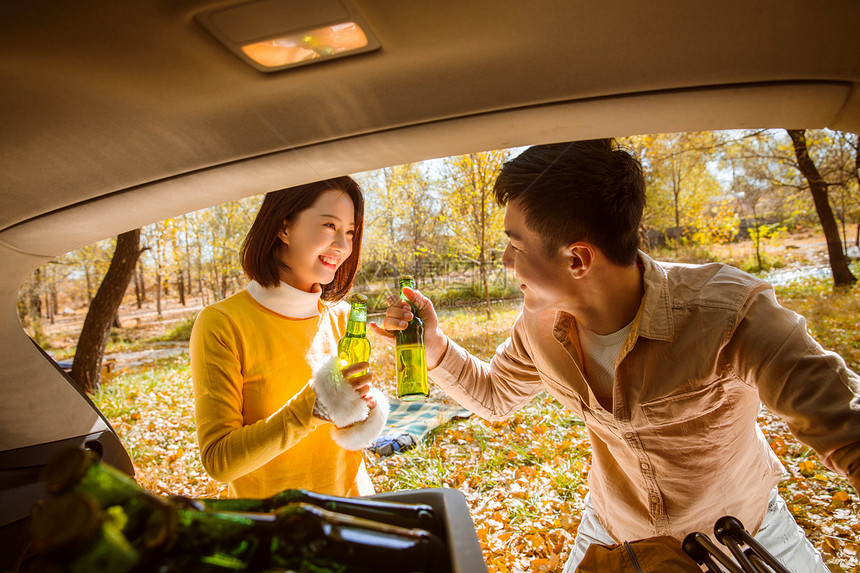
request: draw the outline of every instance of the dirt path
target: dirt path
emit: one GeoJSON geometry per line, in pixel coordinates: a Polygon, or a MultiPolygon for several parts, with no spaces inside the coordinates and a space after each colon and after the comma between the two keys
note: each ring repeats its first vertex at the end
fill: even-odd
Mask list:
{"type": "MultiPolygon", "coordinates": [[[[130,368],[140,368],[156,360],[170,356],[179,355],[187,351],[188,341],[169,342],[153,340],[167,334],[183,321],[194,316],[203,308],[203,304],[199,298],[186,299],[186,305],[181,305],[177,299],[167,299],[162,301],[162,312],[159,318],[156,302],[148,301],[138,308],[133,298],[126,297],[126,301],[120,306],[119,314],[121,329],[114,329],[112,336],[113,344],[109,345],[104,361],[112,360],[114,369],[118,371],[130,368]]],[[[57,360],[70,359],[85,318],[87,308],[73,310],[69,309],[56,318],[54,324],[43,324],[44,337],[48,342],[44,350],[57,360]]]]}

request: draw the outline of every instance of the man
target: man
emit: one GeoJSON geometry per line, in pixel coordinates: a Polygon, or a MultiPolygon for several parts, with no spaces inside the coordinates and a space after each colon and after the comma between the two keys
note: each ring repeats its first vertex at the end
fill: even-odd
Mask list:
{"type": "MultiPolygon", "coordinates": [[[[432,303],[417,291],[405,291],[425,324],[428,361],[434,382],[466,408],[489,420],[505,419],[545,390],[585,421],[592,444],[593,458],[585,509],[566,571],[574,571],[590,543],[608,544],[660,535],[681,539],[692,531],[711,532],[718,517],[733,514],[772,553],[794,571],[827,571],[821,558],[799,529],[775,489],[785,472],[755,422],[762,402],[781,416],[800,440],[814,448],[824,463],[848,479],[856,491],[860,482],[860,380],[837,355],[824,350],[808,336],[803,318],[777,304],[772,289],[765,283],[725,264],[685,265],[657,263],[638,250],[638,230],[645,202],[644,179],[639,161],[607,140],[533,146],[504,165],[493,190],[499,203],[506,206],[505,231],[509,239],[502,261],[520,280],[525,302],[509,336],[488,364],[470,355],[441,332],[432,303]]],[[[389,331],[403,329],[412,315],[406,302],[390,306],[382,325],[389,331]]]]}

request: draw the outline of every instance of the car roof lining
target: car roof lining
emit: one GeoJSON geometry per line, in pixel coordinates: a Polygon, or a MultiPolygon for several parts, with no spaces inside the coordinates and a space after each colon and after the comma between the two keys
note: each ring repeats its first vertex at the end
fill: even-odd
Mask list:
{"type": "MultiPolygon", "coordinates": [[[[611,4],[542,0],[526,3],[441,0],[431,3],[352,0],[382,43],[380,51],[271,74],[260,73],[238,59],[195,21],[196,14],[237,4],[221,0],[199,0],[60,3],[56,0],[9,0],[2,6],[0,63],[5,77],[0,102],[9,111],[0,138],[4,145],[0,168],[5,184],[0,189],[0,230],[99,197],[133,189],[148,190],[149,183],[284,151],[468,117],[519,110],[548,105],[585,103],[677,91],[788,82],[860,83],[860,52],[856,45],[856,23],[860,18],[860,2],[832,0],[826,8],[798,0],[776,3],[750,3],[732,0],[715,5],[677,1],[656,4],[617,0],[611,4]],[[798,31],[827,30],[828,41],[797,42],[798,31]]],[[[686,122],[674,119],[658,131],[709,129],[710,125],[742,127],[731,118],[740,111],[715,104],[712,109],[689,109],[686,122]]],[[[840,123],[832,113],[821,123],[815,110],[800,108],[790,115],[797,125],[860,130],[858,103],[854,98],[840,123]]],[[[362,164],[342,154],[333,159],[341,173],[383,166],[372,158],[362,164]]],[[[416,151],[421,144],[385,154],[386,162],[404,163],[427,155],[416,151]]],[[[484,136],[460,132],[458,149],[477,151],[484,136]]],[[[11,242],[29,252],[52,253],[56,251],[11,242]]],[[[139,218],[129,212],[126,227],[138,226],[139,218]]],[[[623,132],[604,130],[603,135],[638,133],[633,126],[623,132]]],[[[302,8],[300,0],[272,0],[302,8]]],[[[520,144],[540,142],[520,135],[520,144]]]]}
{"type": "Polygon", "coordinates": [[[129,189],[115,191],[20,222],[0,231],[0,242],[15,250],[50,258],[134,228],[224,202],[316,180],[402,163],[483,150],[576,139],[691,130],[774,127],[795,122],[805,125],[824,126],[836,123],[853,93],[852,85],[834,82],[779,82],[772,84],[725,86],[624,95],[570,102],[559,102],[429,122],[271,152],[166,178],[129,189]],[[120,207],[128,214],[117,220],[116,213],[120,207]],[[332,155],[344,158],[335,163],[328,160],[332,155]]]}

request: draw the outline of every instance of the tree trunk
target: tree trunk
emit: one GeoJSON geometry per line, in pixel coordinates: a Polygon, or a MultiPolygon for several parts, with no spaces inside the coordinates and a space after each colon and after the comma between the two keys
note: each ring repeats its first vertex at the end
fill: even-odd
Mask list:
{"type": "MultiPolygon", "coordinates": [[[[860,134],[855,134],[855,146],[854,150],[855,154],[855,164],[854,175],[859,187],[860,185],[860,134]]],[[[860,248],[860,221],[858,221],[857,227],[855,233],[854,245],[860,248]]]]}
{"type": "Polygon", "coordinates": [[[92,274],[88,264],[85,264],[86,288],[87,303],[90,304],[92,300],[93,296],[92,278],[92,274]]]}
{"type": "Polygon", "coordinates": [[[141,302],[145,302],[147,300],[146,289],[146,282],[144,269],[141,265],[138,270],[138,272],[140,283],[141,302]]]}
{"type": "Polygon", "coordinates": [[[827,184],[821,176],[809,154],[805,137],[805,130],[786,130],[792,140],[798,162],[799,169],[809,184],[816,210],[824,232],[828,250],[829,259],[835,286],[848,286],[858,281],[850,271],[847,258],[843,250],[838,227],[828,199],[827,184]]]}
{"type": "MultiPolygon", "coordinates": [[[[470,163],[471,167],[472,183],[473,190],[480,192],[480,240],[479,261],[481,276],[482,287],[484,294],[486,315],[489,322],[492,314],[489,289],[489,281],[487,265],[487,240],[486,236],[488,223],[487,200],[488,189],[483,185],[479,185],[476,170],[476,166],[479,160],[477,155],[472,154],[470,163]]],[[[485,328],[485,333],[488,332],[485,328]]]]}
{"type": "Polygon", "coordinates": [[[197,247],[196,270],[197,272],[198,292],[200,296],[202,304],[207,304],[209,299],[208,294],[205,289],[204,282],[203,256],[202,249],[202,242],[201,237],[198,236],[196,241],[197,247]]]}
{"type": "Polygon", "coordinates": [[[839,223],[841,230],[841,239],[843,247],[843,253],[847,255],[847,247],[846,249],[848,243],[846,225],[845,195],[844,191],[840,195],[839,223]]]}
{"type": "Polygon", "coordinates": [[[104,278],[88,310],[79,339],[72,367],[71,376],[84,391],[93,392],[99,388],[101,373],[101,367],[110,326],[115,317],[135,269],[136,263],[141,252],[139,247],[140,229],[118,235],[116,249],[104,278]]]}
{"type": "Polygon", "coordinates": [[[680,208],[679,199],[681,191],[681,183],[680,168],[673,167],[672,180],[672,189],[674,205],[674,211],[675,225],[677,232],[677,236],[675,239],[674,248],[676,259],[678,256],[682,234],[680,222],[680,208]]]}
{"type": "Polygon", "coordinates": [[[194,293],[194,285],[192,273],[192,261],[193,261],[188,230],[188,222],[187,215],[183,215],[184,233],[186,257],[185,263],[186,267],[187,293],[189,297],[193,297],[194,293]]]}
{"type": "Polygon", "coordinates": [[[58,300],[56,288],[56,282],[51,285],[49,292],[46,294],[47,300],[48,317],[51,324],[55,324],[55,318],[58,313],[58,300]]]}
{"type": "Polygon", "coordinates": [[[755,203],[754,201],[752,205],[753,223],[753,231],[755,251],[758,271],[762,271],[763,267],[761,255],[761,235],[755,203]]]}
{"type": "Polygon", "coordinates": [[[43,340],[44,336],[42,328],[42,302],[40,294],[42,283],[42,278],[41,269],[37,269],[34,274],[32,279],[29,284],[27,300],[31,326],[35,340],[41,344],[43,340]]]}
{"type": "Polygon", "coordinates": [[[30,309],[33,317],[38,320],[42,315],[42,303],[41,296],[42,278],[41,269],[37,269],[34,273],[32,282],[31,281],[28,293],[30,309]]]}
{"type": "Polygon", "coordinates": [[[182,306],[186,306],[185,292],[184,274],[181,269],[177,273],[177,289],[178,293],[179,301],[182,306]]]}
{"type": "Polygon", "coordinates": [[[162,278],[160,270],[157,270],[156,275],[156,299],[157,315],[158,319],[163,319],[162,310],[162,278]]]}
{"type": "Polygon", "coordinates": [[[137,308],[141,310],[145,295],[143,284],[143,280],[142,271],[138,265],[137,271],[133,273],[134,277],[135,294],[136,304],[137,308]]]}

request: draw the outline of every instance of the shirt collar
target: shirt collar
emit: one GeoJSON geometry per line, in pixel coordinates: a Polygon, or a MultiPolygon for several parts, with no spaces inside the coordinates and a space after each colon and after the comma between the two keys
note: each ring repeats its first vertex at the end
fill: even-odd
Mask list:
{"type": "Polygon", "coordinates": [[[314,292],[305,292],[295,288],[282,281],[277,288],[265,288],[253,279],[247,288],[250,295],[263,306],[279,314],[293,318],[309,318],[320,314],[319,305],[321,290],[318,284],[314,292]]]}
{"type": "MultiPolygon", "coordinates": [[[[672,307],[669,295],[668,275],[664,267],[640,251],[637,262],[642,270],[644,292],[638,311],[631,324],[630,330],[635,336],[627,338],[629,345],[637,336],[664,341],[672,341],[674,333],[674,325],[672,315],[672,307]]],[[[555,319],[553,325],[553,335],[557,340],[562,341],[572,336],[573,316],[563,311],[555,311],[555,319]]],[[[627,352],[624,346],[621,352],[627,352]]]]}
{"type": "Polygon", "coordinates": [[[639,251],[639,262],[642,268],[644,289],[644,293],[637,316],[634,320],[633,330],[637,332],[639,336],[659,340],[669,341],[673,339],[674,329],[672,315],[672,308],[669,295],[668,276],[666,270],[659,264],[644,253],[639,251]]]}

